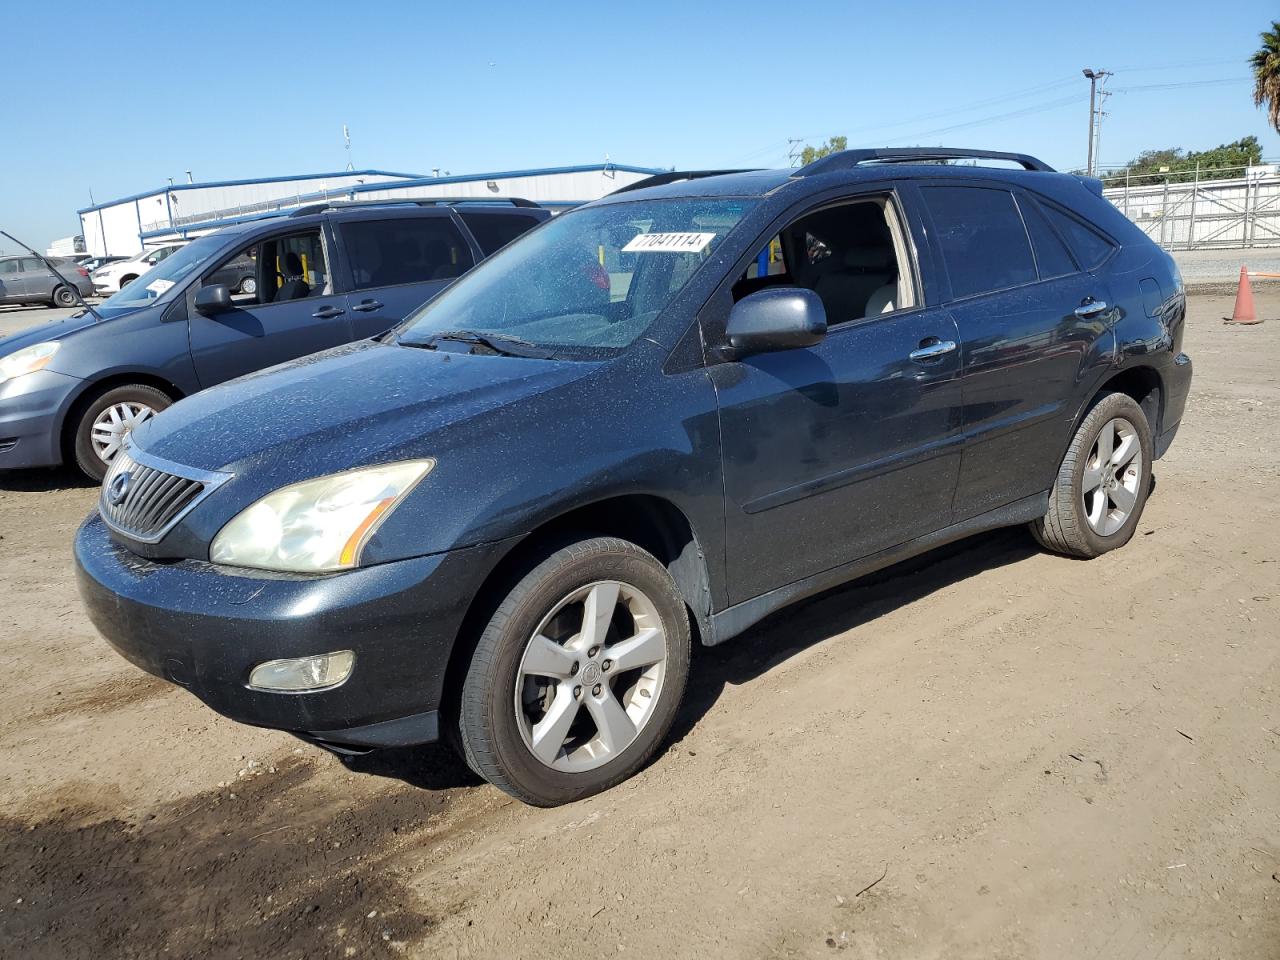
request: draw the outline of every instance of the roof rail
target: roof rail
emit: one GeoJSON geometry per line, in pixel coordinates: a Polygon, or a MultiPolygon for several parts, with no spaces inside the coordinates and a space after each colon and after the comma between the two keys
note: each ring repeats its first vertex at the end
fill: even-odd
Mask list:
{"type": "Polygon", "coordinates": [[[905,148],[873,148],[844,150],[819,159],[799,169],[795,176],[809,176],[820,173],[853,168],[862,164],[879,162],[890,163],[933,162],[949,160],[977,159],[1000,160],[1018,163],[1027,171],[1054,172],[1053,168],[1036,158],[1026,154],[956,148],[909,147],[905,148]]]}
{"type": "Polygon", "coordinates": [[[736,169],[701,170],[695,171],[669,171],[648,177],[622,187],[614,191],[610,195],[663,185],[669,183],[737,173],[751,172],[757,168],[741,168],[736,169]]]}
{"type": "Polygon", "coordinates": [[[401,198],[360,201],[336,200],[308,204],[289,211],[288,216],[297,217],[338,209],[401,205],[413,205],[426,207],[439,206],[448,206],[471,203],[480,204],[509,204],[516,207],[531,208],[540,208],[539,203],[518,197],[447,197],[401,198]]]}

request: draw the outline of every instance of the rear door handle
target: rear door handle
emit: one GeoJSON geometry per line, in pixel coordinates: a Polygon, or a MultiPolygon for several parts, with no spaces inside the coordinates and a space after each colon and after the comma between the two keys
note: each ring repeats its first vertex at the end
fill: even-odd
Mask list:
{"type": "Polygon", "coordinates": [[[322,319],[332,319],[345,313],[345,311],[339,308],[332,306],[326,306],[321,308],[312,314],[313,318],[322,319]]]}
{"type": "Polygon", "coordinates": [[[372,312],[385,306],[380,302],[370,299],[366,299],[350,308],[356,312],[372,312]]]}
{"type": "Polygon", "coordinates": [[[1108,309],[1107,303],[1103,301],[1091,299],[1074,309],[1074,313],[1078,318],[1086,319],[1094,317],[1108,309]]]}
{"type": "Polygon", "coordinates": [[[940,340],[932,337],[926,339],[919,348],[909,353],[909,359],[918,362],[922,362],[937,358],[957,350],[957,342],[950,340],[940,340]]]}

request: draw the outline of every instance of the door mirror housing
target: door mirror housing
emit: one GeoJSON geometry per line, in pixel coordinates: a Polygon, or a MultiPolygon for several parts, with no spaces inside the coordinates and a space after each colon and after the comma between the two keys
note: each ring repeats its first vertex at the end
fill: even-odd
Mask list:
{"type": "Polygon", "coordinates": [[[197,312],[210,316],[232,310],[234,306],[229,289],[225,284],[214,284],[200,287],[195,295],[194,307],[197,312]]]}
{"type": "Polygon", "coordinates": [[[728,342],[727,359],[733,359],[755,353],[810,347],[821,341],[828,331],[824,305],[816,293],[801,287],[775,287],[758,291],[735,303],[730,312],[726,330],[728,342]]]}

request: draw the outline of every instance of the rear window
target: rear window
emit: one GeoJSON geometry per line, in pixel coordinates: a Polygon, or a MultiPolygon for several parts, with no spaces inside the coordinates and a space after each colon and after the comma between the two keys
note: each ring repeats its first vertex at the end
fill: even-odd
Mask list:
{"type": "Polygon", "coordinates": [[[1093,270],[1109,257],[1114,247],[1112,243],[1074,217],[1046,204],[1042,206],[1049,219],[1064,237],[1086,270],[1093,270]]]}
{"type": "Polygon", "coordinates": [[[1065,276],[1078,272],[1078,267],[1070,252],[1060,236],[1052,228],[1038,206],[1024,195],[1020,195],[1019,205],[1035,251],[1040,278],[1044,280],[1065,276]]]}
{"type": "Polygon", "coordinates": [[[943,186],[922,189],[931,214],[951,284],[953,298],[961,298],[1035,282],[1037,273],[1027,233],[1012,194],[1006,190],[981,187],[943,186]]]}
{"type": "Polygon", "coordinates": [[[539,220],[520,214],[510,214],[487,212],[462,212],[461,217],[486,256],[492,254],[536,225],[539,220]]]}
{"type": "Polygon", "coordinates": [[[400,218],[380,220],[342,222],[338,225],[351,265],[354,289],[359,290],[395,285],[453,279],[459,276],[473,265],[472,255],[459,230],[448,217],[432,218],[400,218]]]}

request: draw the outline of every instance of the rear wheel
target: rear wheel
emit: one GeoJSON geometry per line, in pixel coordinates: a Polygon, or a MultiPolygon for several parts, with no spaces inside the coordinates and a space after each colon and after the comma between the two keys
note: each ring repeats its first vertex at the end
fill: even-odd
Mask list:
{"type": "Polygon", "coordinates": [[[1150,426],[1141,407],[1128,395],[1113,392],[1103,397],[1087,414],[1073,438],[1050,495],[1049,510],[1045,517],[1030,524],[1033,534],[1042,546],[1060,553],[1090,559],[1126,544],[1134,533],[1150,490],[1150,467],[1154,452],[1150,426]]]}
{"type": "Polygon", "coordinates": [[[165,393],[151,386],[133,384],[110,389],[94,400],[84,411],[77,425],[74,448],[77,463],[81,470],[93,480],[101,480],[130,432],[173,403],[172,399],[165,393]]]}
{"type": "Polygon", "coordinates": [[[253,277],[246,277],[240,282],[239,293],[251,295],[256,293],[256,279],[253,277]]]}
{"type": "Polygon", "coordinates": [[[464,757],[478,774],[519,799],[538,806],[554,806],[598,793],[633,775],[653,756],[669,729],[682,698],[688,672],[691,632],[684,603],[667,570],[650,554],[630,542],[599,537],[559,549],[524,577],[504,600],[482,634],[463,685],[458,726],[464,757]]]}
{"type": "Polygon", "coordinates": [[[53,301],[56,306],[63,307],[70,307],[75,305],[77,301],[73,292],[67,285],[60,285],[53,291],[53,301]]]}

